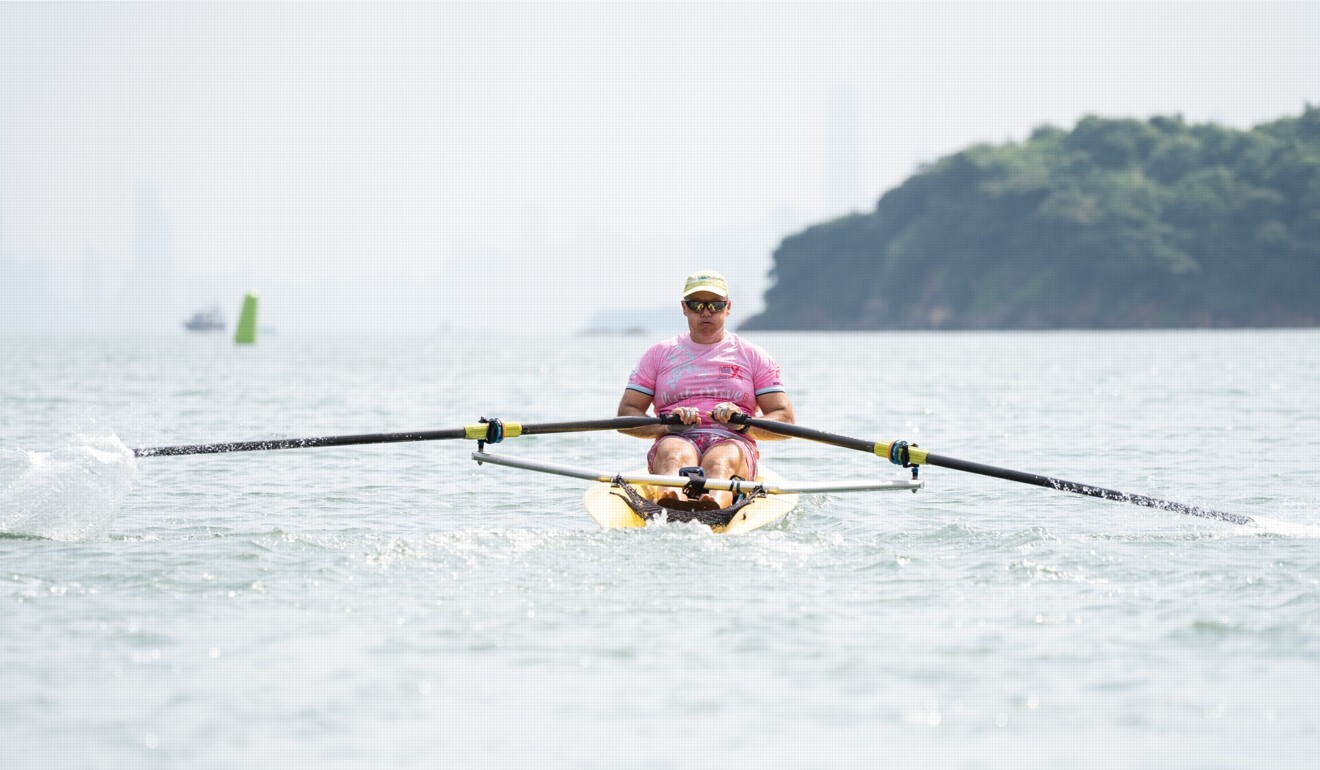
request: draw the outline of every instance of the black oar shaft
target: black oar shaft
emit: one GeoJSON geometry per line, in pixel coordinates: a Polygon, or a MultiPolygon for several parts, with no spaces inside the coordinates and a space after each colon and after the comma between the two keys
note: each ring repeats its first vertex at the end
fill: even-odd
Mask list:
{"type": "Polygon", "coordinates": [[[844,448],[871,453],[875,453],[876,443],[854,438],[807,428],[793,424],[749,417],[742,420],[753,427],[784,435],[811,440],[844,448]]]}
{"type": "Polygon", "coordinates": [[[1243,515],[1212,510],[1137,494],[1127,493],[1086,484],[1003,468],[927,453],[925,460],[926,464],[1058,490],[1157,509],[1171,511],[1200,517],[1217,519],[1238,524],[1252,524],[1252,518],[1243,515]]]}
{"type": "MultiPolygon", "coordinates": [[[[133,450],[135,457],[145,457],[259,451],[320,447],[462,439],[480,440],[486,437],[487,423],[481,423],[461,428],[429,431],[367,434],[218,443],[161,447],[139,448],[133,450]]],[[[611,430],[622,430],[659,424],[663,421],[653,417],[624,417],[612,419],[532,424],[504,423],[504,435],[509,436],[611,430]]]]}
{"type": "Polygon", "coordinates": [[[318,447],[390,443],[465,438],[465,429],[448,430],[413,432],[368,434],[248,441],[133,449],[135,456],[141,457],[261,451],[318,447]]]}
{"type": "MultiPolygon", "coordinates": [[[[1058,490],[1206,518],[1216,519],[1237,524],[1248,524],[1253,522],[1252,518],[1242,515],[1212,510],[1137,494],[1126,493],[1095,486],[938,455],[913,447],[909,450],[912,464],[926,464],[1058,490]]],[[[883,442],[866,441],[794,425],[756,418],[747,417],[734,419],[759,429],[888,457],[890,444],[883,442]]]]}
{"type": "MultiPolygon", "coordinates": [[[[521,424],[520,435],[528,435],[615,430],[624,430],[661,424],[666,421],[662,418],[642,416],[636,417],[619,417],[606,419],[533,424],[521,424]]],[[[508,435],[515,435],[511,430],[508,435]]]]}

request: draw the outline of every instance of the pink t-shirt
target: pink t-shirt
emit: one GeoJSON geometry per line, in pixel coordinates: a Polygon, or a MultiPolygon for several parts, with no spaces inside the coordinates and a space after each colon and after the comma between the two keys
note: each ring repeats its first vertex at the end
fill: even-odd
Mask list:
{"type": "Polygon", "coordinates": [[[645,352],[629,379],[627,387],[651,396],[657,414],[666,413],[677,407],[695,407],[702,413],[702,426],[720,426],[709,417],[709,412],[718,404],[731,400],[750,415],[758,414],[757,396],[784,391],[779,367],[763,349],[727,331],[722,341],[709,345],[695,344],[686,333],[654,345],[645,352]]]}

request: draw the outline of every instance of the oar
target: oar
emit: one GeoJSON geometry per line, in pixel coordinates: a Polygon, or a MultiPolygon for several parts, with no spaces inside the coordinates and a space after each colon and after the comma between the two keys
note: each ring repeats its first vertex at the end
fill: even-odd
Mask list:
{"type": "Polygon", "coordinates": [[[483,419],[480,423],[447,430],[351,435],[282,439],[143,448],[134,448],[134,457],[144,457],[258,451],[319,447],[462,439],[476,440],[480,442],[497,443],[504,438],[529,435],[594,431],[623,430],[666,423],[665,419],[645,416],[569,422],[530,424],[483,419]]]}
{"type": "Polygon", "coordinates": [[[972,462],[930,453],[905,441],[883,442],[868,441],[811,429],[796,425],[735,414],[731,421],[743,423],[762,430],[874,454],[903,467],[926,464],[1053,489],[1201,517],[1216,519],[1241,525],[1254,523],[1253,519],[1245,515],[1223,512],[1142,495],[1122,492],[1086,484],[972,462]]]}

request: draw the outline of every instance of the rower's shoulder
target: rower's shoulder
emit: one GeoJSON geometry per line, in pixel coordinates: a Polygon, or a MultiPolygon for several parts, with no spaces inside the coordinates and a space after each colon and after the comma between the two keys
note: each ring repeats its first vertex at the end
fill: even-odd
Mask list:
{"type": "Polygon", "coordinates": [[[663,353],[678,348],[688,347],[688,343],[686,342],[688,335],[684,334],[679,334],[654,343],[646,349],[647,354],[658,353],[663,353]]]}
{"type": "Polygon", "coordinates": [[[730,332],[728,338],[735,346],[748,353],[768,359],[773,360],[773,357],[761,346],[734,333],[730,332]]]}

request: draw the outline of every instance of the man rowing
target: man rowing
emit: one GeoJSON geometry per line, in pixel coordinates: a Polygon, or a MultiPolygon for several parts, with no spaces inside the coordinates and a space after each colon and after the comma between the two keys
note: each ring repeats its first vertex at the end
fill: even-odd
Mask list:
{"type": "MultiPolygon", "coordinates": [[[[620,431],[632,436],[655,439],[648,453],[648,469],[652,474],[675,475],[684,467],[700,466],[708,478],[756,480],[759,455],[756,440],[783,440],[785,436],[752,428],[730,420],[739,414],[762,415],[763,419],[794,423],[793,409],[781,380],[780,368],[762,348],[725,329],[732,307],[726,279],[716,271],[702,270],[689,275],[684,286],[681,305],[690,331],[649,347],[631,374],[618,409],[618,416],[644,416],[653,405],[657,415],[675,415],[683,424],[645,427],[620,431]]],[[[711,507],[725,508],[732,504],[732,492],[711,490],[699,498],[711,507]]],[[[663,492],[660,502],[682,500],[676,491],[663,492]]]]}

